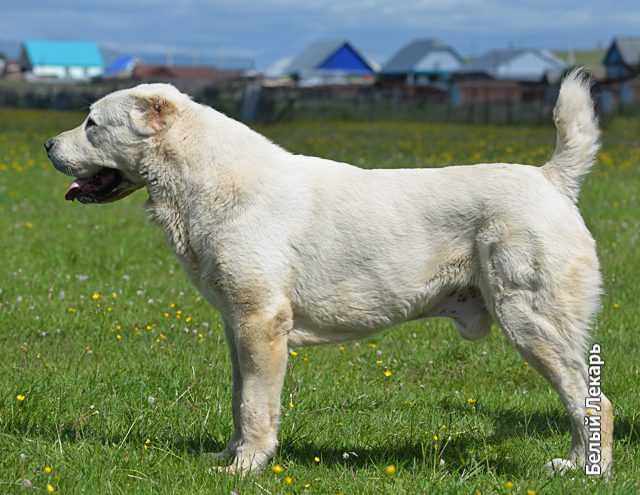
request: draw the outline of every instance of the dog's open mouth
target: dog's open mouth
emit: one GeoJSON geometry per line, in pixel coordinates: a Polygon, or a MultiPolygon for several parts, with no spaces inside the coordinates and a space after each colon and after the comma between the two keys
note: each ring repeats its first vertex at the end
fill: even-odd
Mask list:
{"type": "Polygon", "coordinates": [[[100,171],[91,177],[75,179],[69,186],[65,195],[65,199],[70,201],[77,200],[83,203],[102,203],[115,201],[121,199],[139,188],[124,178],[122,174],[118,170],[102,167],[100,171]]]}

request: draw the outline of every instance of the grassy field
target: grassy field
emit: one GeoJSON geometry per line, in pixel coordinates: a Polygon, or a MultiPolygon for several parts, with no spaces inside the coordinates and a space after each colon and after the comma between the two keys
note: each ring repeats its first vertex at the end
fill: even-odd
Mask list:
{"type": "MultiPolygon", "coordinates": [[[[158,229],[146,221],[141,206],[147,194],[141,192],[113,205],[87,206],[63,201],[67,180],[48,164],[41,145],[46,138],[81,121],[80,114],[0,110],[0,471],[0,493],[84,493],[344,493],[637,493],[640,489],[640,285],[640,119],[619,119],[607,126],[599,163],[584,187],[580,206],[598,243],[607,287],[593,338],[603,346],[604,388],[616,408],[615,476],[609,484],[577,474],[557,479],[544,476],[543,462],[565,454],[570,443],[568,420],[555,393],[514,351],[497,328],[484,340],[473,344],[462,340],[449,322],[440,319],[411,323],[363,342],[301,350],[291,356],[284,394],[281,446],[274,463],[283,468],[244,479],[209,474],[205,452],[220,449],[231,432],[230,369],[219,318],[188,283],[158,229]]],[[[519,128],[398,123],[333,123],[275,125],[260,130],[292,151],[347,161],[365,167],[421,167],[487,161],[542,163],[550,155],[554,137],[553,127],[519,128]]]]}

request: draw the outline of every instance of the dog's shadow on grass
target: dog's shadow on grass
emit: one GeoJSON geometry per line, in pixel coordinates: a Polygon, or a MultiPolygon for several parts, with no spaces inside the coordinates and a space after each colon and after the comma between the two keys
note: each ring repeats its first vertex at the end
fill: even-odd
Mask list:
{"type": "MultiPolygon", "coordinates": [[[[316,455],[322,454],[322,463],[345,464],[345,451],[348,455],[349,465],[362,466],[386,463],[394,460],[408,466],[417,464],[430,466],[435,469],[442,458],[449,471],[464,471],[469,469],[469,464],[482,464],[499,474],[511,474],[528,471],[529,466],[515,464],[508,459],[502,458],[499,453],[500,444],[520,438],[525,439],[535,435],[544,439],[554,435],[570,433],[570,422],[568,416],[561,410],[538,411],[528,412],[515,409],[496,409],[481,405],[471,412],[489,418],[495,427],[493,433],[483,438],[471,431],[457,436],[446,443],[445,447],[439,450],[431,445],[428,439],[417,441],[410,439],[400,444],[361,449],[344,447],[339,449],[322,447],[313,444],[285,443],[281,449],[281,455],[294,459],[301,464],[312,464],[316,455]],[[483,444],[496,447],[498,452],[483,459],[477,457],[477,446],[483,444]],[[354,450],[359,457],[348,454],[354,450]]],[[[630,447],[640,443],[640,423],[637,418],[621,415],[615,419],[614,430],[614,442],[630,447]]],[[[445,401],[441,403],[443,409],[457,416],[470,414],[469,408],[455,403],[445,401]]],[[[560,456],[565,452],[549,452],[549,458],[560,456]]]]}
{"type": "MultiPolygon", "coordinates": [[[[494,424],[494,432],[484,437],[472,431],[460,434],[437,446],[423,434],[417,439],[409,438],[399,443],[370,447],[349,447],[349,443],[339,448],[323,446],[311,443],[284,442],[280,450],[280,456],[303,465],[311,465],[316,462],[315,457],[320,456],[322,464],[341,465],[365,468],[372,465],[385,465],[393,463],[409,468],[416,466],[438,470],[442,461],[444,469],[450,472],[467,473],[471,470],[490,470],[498,474],[526,474],[531,466],[515,462],[500,453],[502,443],[536,436],[543,439],[551,436],[570,433],[570,423],[568,417],[560,410],[526,412],[515,409],[493,409],[481,405],[471,413],[484,415],[494,424]],[[485,445],[484,449],[477,448],[485,445]]],[[[615,419],[615,441],[629,446],[640,443],[640,422],[625,416],[615,419]]],[[[458,416],[470,413],[469,408],[444,401],[442,408],[458,416]]],[[[545,460],[564,455],[564,452],[550,452],[545,460]]]]}

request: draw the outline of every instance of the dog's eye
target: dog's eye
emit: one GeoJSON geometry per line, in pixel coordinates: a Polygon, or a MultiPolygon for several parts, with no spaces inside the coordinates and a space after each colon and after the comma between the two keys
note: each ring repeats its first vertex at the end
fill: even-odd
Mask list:
{"type": "Polygon", "coordinates": [[[97,126],[97,123],[90,117],[88,117],[88,118],[85,125],[85,129],[89,129],[89,128],[97,126]]]}

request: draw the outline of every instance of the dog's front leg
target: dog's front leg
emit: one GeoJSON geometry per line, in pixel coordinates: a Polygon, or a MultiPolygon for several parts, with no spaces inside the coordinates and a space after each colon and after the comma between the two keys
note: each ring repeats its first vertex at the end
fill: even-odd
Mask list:
{"type": "Polygon", "coordinates": [[[253,312],[248,315],[241,315],[230,327],[233,339],[229,344],[234,346],[231,352],[235,350],[233,400],[234,424],[234,436],[228,447],[235,451],[235,456],[231,465],[222,469],[226,471],[244,473],[261,469],[274,456],[278,443],[277,437],[280,413],[280,397],[286,369],[287,357],[287,333],[291,326],[290,310],[286,309],[275,312],[253,312]]]}
{"type": "Polygon", "coordinates": [[[237,448],[241,438],[241,427],[240,411],[242,384],[242,377],[239,363],[234,326],[225,320],[224,323],[225,337],[229,351],[229,355],[232,367],[232,409],[234,428],[232,436],[227,445],[222,451],[209,453],[207,454],[217,461],[227,461],[235,457],[237,448]]]}

